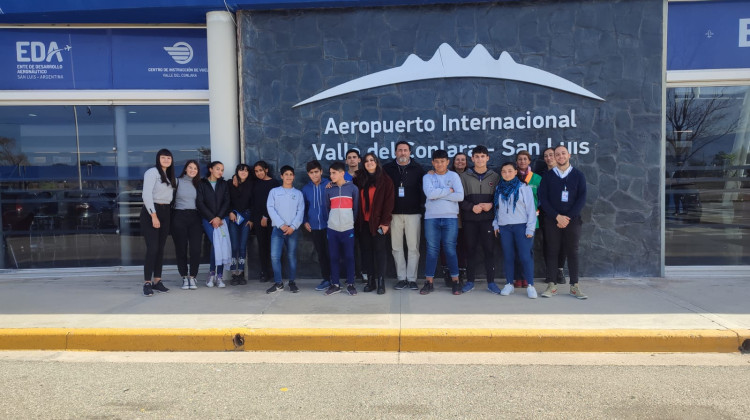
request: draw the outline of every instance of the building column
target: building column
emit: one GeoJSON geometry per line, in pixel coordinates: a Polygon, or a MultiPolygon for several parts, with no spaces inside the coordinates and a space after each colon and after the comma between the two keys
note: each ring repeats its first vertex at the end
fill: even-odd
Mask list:
{"type": "Polygon", "coordinates": [[[224,164],[225,172],[225,178],[231,177],[240,158],[238,95],[237,45],[237,37],[234,21],[230,13],[225,11],[213,11],[206,14],[207,29],[207,45],[209,93],[210,142],[211,161],[220,161],[224,164]]]}

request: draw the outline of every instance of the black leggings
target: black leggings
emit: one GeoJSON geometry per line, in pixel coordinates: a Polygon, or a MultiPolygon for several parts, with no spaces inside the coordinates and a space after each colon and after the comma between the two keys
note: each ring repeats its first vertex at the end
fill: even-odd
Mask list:
{"type": "Polygon", "coordinates": [[[163,257],[166,241],[170,231],[170,218],[171,208],[169,204],[155,204],[156,214],[160,224],[160,228],[156,230],[153,226],[151,217],[144,206],[140,215],[141,230],[146,244],[146,251],[144,265],[144,281],[150,281],[154,278],[162,278],[163,257]]]}
{"type": "Polygon", "coordinates": [[[271,234],[273,229],[270,218],[268,219],[266,227],[261,226],[260,222],[254,224],[253,228],[257,237],[258,245],[259,262],[262,274],[264,275],[266,279],[273,279],[273,271],[271,263],[271,234]]]}
{"type": "Polygon", "coordinates": [[[359,239],[362,258],[362,265],[363,273],[373,277],[367,277],[374,280],[385,275],[384,271],[387,263],[387,240],[386,242],[387,235],[377,233],[374,235],[370,234],[369,226],[359,232],[359,239]]]}
{"type": "Polygon", "coordinates": [[[189,272],[190,277],[196,277],[198,273],[200,261],[203,231],[202,222],[197,210],[175,210],[173,214],[172,227],[172,236],[174,243],[178,270],[181,277],[188,277],[188,260],[190,269],[189,272]]]}
{"type": "Polygon", "coordinates": [[[464,234],[466,240],[467,250],[467,281],[474,282],[476,277],[476,266],[470,262],[475,255],[477,243],[483,248],[484,257],[484,264],[488,283],[493,283],[495,278],[494,251],[494,245],[495,241],[494,230],[492,226],[492,220],[480,221],[462,221],[464,234]]]}

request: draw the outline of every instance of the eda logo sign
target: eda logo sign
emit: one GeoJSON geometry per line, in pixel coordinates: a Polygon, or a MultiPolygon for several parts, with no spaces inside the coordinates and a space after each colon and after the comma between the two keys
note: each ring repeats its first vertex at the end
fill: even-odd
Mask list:
{"type": "Polygon", "coordinates": [[[30,62],[37,63],[45,62],[50,63],[54,58],[59,64],[63,62],[61,51],[69,51],[73,48],[70,45],[60,48],[57,43],[53,41],[48,44],[37,41],[18,41],[16,44],[16,58],[18,63],[26,63],[30,62]]]}

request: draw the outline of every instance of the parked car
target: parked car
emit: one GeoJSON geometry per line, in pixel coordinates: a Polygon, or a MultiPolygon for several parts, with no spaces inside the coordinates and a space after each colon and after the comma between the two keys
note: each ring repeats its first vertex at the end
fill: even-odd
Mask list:
{"type": "Polygon", "coordinates": [[[77,230],[84,229],[114,229],[113,214],[116,195],[112,192],[93,190],[73,190],[71,191],[65,191],[63,195],[66,211],[65,218],[68,228],[77,230]]]}
{"type": "Polygon", "coordinates": [[[7,191],[0,191],[0,201],[2,204],[2,224],[4,230],[19,231],[25,231],[29,230],[35,216],[56,216],[58,212],[58,205],[57,201],[51,193],[47,191],[7,191]]]}

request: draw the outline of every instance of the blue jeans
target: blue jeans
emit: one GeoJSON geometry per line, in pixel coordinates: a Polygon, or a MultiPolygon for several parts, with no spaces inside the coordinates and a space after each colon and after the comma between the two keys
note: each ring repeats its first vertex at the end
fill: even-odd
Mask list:
{"type": "Polygon", "coordinates": [[[330,278],[331,284],[340,285],[340,280],[341,262],[342,258],[345,265],[347,284],[354,285],[354,279],[355,264],[354,255],[354,229],[341,232],[328,228],[327,231],[327,236],[329,247],[329,252],[331,263],[331,271],[330,278]]]}
{"type": "MultiPolygon", "coordinates": [[[[216,265],[215,258],[215,254],[213,248],[213,235],[214,229],[208,220],[202,218],[202,224],[208,238],[212,245],[210,253],[210,272],[212,273],[216,272],[220,276],[222,275],[224,266],[220,265],[218,268],[216,265]]],[[[231,222],[226,218],[222,220],[226,224],[231,222]]]]}
{"type": "Polygon", "coordinates": [[[523,268],[523,274],[529,285],[533,285],[534,267],[533,258],[531,252],[534,238],[526,238],[526,223],[520,224],[499,226],[499,233],[502,247],[504,262],[504,269],[507,283],[513,284],[514,278],[515,260],[517,255],[523,268]]]}
{"type": "MultiPolygon", "coordinates": [[[[250,227],[246,225],[249,220],[249,210],[240,213],[244,220],[240,226],[236,223],[228,220],[228,228],[230,236],[232,251],[232,257],[238,260],[241,258],[244,260],[246,253],[246,248],[250,231],[250,227]]],[[[240,271],[244,271],[244,263],[235,268],[240,271]]]]}
{"type": "Polygon", "coordinates": [[[274,282],[278,284],[282,283],[282,266],[281,259],[283,251],[283,247],[286,246],[287,250],[286,254],[288,263],[290,268],[289,277],[289,281],[295,281],[297,260],[296,255],[296,251],[299,231],[295,230],[291,235],[285,235],[278,227],[274,227],[271,236],[271,261],[274,274],[274,282]]]}
{"type": "Polygon", "coordinates": [[[442,245],[448,268],[452,277],[458,277],[459,273],[456,250],[458,230],[458,218],[436,218],[434,219],[424,219],[424,226],[427,254],[425,264],[425,276],[433,279],[440,254],[440,249],[442,245]]]}

